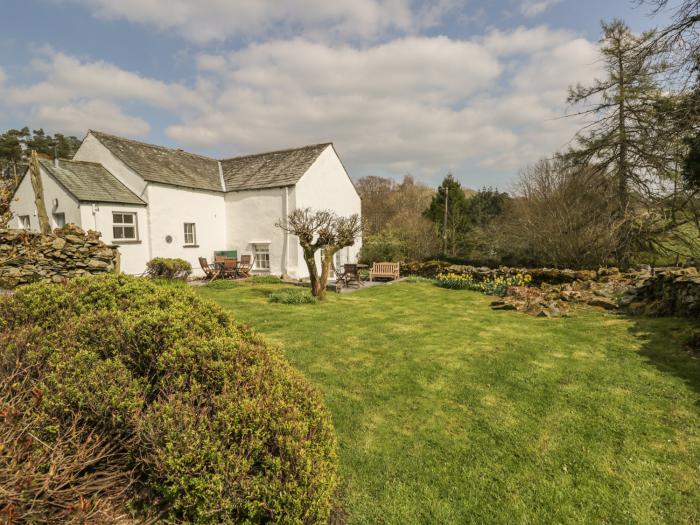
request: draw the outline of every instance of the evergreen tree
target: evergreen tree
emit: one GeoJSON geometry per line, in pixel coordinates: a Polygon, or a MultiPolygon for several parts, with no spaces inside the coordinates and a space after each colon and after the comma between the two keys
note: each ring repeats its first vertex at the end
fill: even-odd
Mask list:
{"type": "Polygon", "coordinates": [[[663,72],[665,66],[641,50],[647,49],[654,36],[651,32],[636,35],[620,20],[602,24],[601,50],[606,77],[595,81],[590,87],[578,86],[570,90],[569,103],[577,105],[588,104],[587,108],[577,114],[593,119],[577,136],[577,143],[566,155],[577,166],[596,166],[614,179],[616,190],[616,218],[620,226],[617,236],[616,256],[618,263],[624,265],[628,262],[631,252],[647,241],[645,237],[652,230],[649,225],[640,223],[639,218],[657,216],[640,213],[640,207],[659,202],[659,192],[667,180],[673,176],[674,143],[669,136],[672,120],[664,118],[672,101],[667,99],[657,83],[657,75],[663,72]]]}
{"type": "Polygon", "coordinates": [[[461,184],[454,178],[452,174],[448,174],[438,188],[428,208],[424,213],[426,217],[435,223],[443,241],[443,255],[458,256],[465,239],[465,235],[469,229],[469,216],[467,199],[461,184]]]}

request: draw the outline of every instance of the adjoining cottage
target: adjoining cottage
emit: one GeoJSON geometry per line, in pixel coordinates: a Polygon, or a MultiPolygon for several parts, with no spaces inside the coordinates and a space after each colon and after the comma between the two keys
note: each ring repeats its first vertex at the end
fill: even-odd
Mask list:
{"type": "MultiPolygon", "coordinates": [[[[273,225],[296,208],[329,209],[342,216],[361,213],[359,196],[331,143],[218,160],[174,149],[144,143],[91,130],[72,160],[40,160],[40,169],[47,209],[53,227],[60,227],[68,223],[101,232],[103,241],[120,246],[122,271],[138,275],[145,270],[146,262],[154,257],[178,257],[186,260],[199,269],[198,257],[213,258],[214,252],[234,250],[239,254],[253,254],[255,273],[284,274],[299,278],[309,276],[297,239],[273,225]]],[[[39,225],[30,178],[25,172],[10,205],[13,216],[11,227],[37,230],[39,225]]],[[[361,243],[359,239],[355,246],[345,248],[336,255],[335,266],[356,261],[361,243]]]]}

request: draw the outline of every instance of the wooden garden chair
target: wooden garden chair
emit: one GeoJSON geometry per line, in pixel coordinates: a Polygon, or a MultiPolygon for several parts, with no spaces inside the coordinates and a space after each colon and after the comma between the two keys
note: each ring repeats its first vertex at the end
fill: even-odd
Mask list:
{"type": "Polygon", "coordinates": [[[250,276],[250,272],[252,269],[252,255],[241,255],[238,265],[238,273],[240,277],[244,277],[246,278],[250,276]]]}
{"type": "Polygon", "coordinates": [[[353,282],[357,283],[358,287],[363,285],[360,278],[358,266],[357,264],[348,263],[343,265],[343,272],[338,276],[337,281],[342,282],[345,286],[349,286],[353,282]]]}
{"type": "Polygon", "coordinates": [[[216,279],[219,276],[220,272],[216,267],[212,268],[204,257],[199,257],[199,263],[202,270],[204,271],[206,278],[212,281],[216,279]]]}
{"type": "Polygon", "coordinates": [[[225,278],[234,278],[238,277],[238,263],[237,259],[225,257],[223,261],[223,273],[225,278]]]}

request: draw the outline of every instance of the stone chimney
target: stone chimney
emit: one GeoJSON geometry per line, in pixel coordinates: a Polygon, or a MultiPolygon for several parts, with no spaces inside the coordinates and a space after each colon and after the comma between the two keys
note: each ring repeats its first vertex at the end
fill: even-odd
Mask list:
{"type": "Polygon", "coordinates": [[[59,166],[59,161],[57,149],[57,145],[54,145],[54,149],[53,162],[55,168],[58,168],[59,166]]]}

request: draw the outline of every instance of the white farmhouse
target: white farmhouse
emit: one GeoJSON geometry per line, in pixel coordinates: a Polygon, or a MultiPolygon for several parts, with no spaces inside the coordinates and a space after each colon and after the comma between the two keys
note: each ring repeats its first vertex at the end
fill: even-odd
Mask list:
{"type": "MultiPolygon", "coordinates": [[[[298,278],[309,276],[297,239],[274,226],[296,208],[329,209],[342,216],[361,213],[360,198],[331,143],[218,160],[174,149],[148,144],[95,131],[89,131],[73,160],[41,160],[40,165],[47,209],[53,228],[73,223],[85,230],[91,229],[101,232],[103,241],[120,246],[122,270],[126,273],[139,274],[145,270],[146,262],[154,257],[176,257],[186,260],[199,270],[198,256],[212,260],[215,251],[237,250],[238,255],[254,255],[254,273],[286,274],[298,278]]],[[[34,229],[39,227],[30,178],[26,172],[11,201],[12,227],[34,229]]],[[[336,266],[356,261],[361,242],[359,238],[355,246],[345,248],[336,255],[336,266]]]]}

